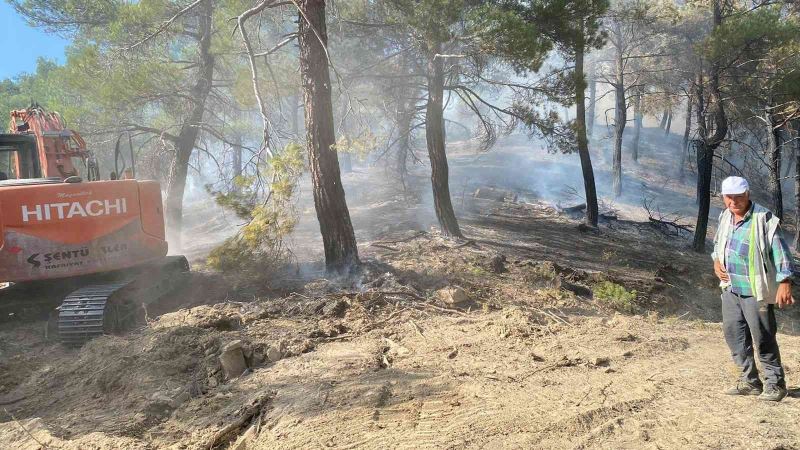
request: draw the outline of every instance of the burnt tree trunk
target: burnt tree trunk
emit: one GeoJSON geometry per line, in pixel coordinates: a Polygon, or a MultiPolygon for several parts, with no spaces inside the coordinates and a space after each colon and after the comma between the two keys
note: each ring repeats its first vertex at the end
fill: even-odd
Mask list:
{"type": "Polygon", "coordinates": [[[691,95],[687,97],[687,105],[685,123],[685,129],[681,146],[681,154],[679,160],[678,174],[681,182],[683,182],[685,178],[685,172],[686,158],[688,154],[688,146],[692,123],[692,97],[691,95]]]}
{"type": "Polygon", "coordinates": [[[769,167],[768,174],[769,172],[768,182],[772,203],[773,211],[778,218],[783,219],[782,187],[780,182],[781,150],[780,132],[775,123],[773,116],[767,111],[764,117],[766,128],[767,148],[769,167]]]}
{"type": "MultiPolygon", "coordinates": [[[[699,213],[696,225],[696,230],[707,230],[708,218],[708,212],[710,208],[710,193],[713,165],[713,160],[714,150],[710,148],[704,141],[698,140],[696,145],[697,159],[697,184],[698,194],[697,199],[700,211],[706,213],[699,213]]],[[[694,248],[702,247],[704,250],[705,242],[705,231],[701,233],[695,233],[694,243],[694,248]]],[[[702,249],[697,251],[703,251],[702,249]]]]}
{"type": "Polygon", "coordinates": [[[207,0],[197,7],[198,15],[198,26],[197,33],[198,45],[197,78],[189,93],[192,100],[190,108],[175,141],[175,155],[170,166],[166,194],[166,212],[167,238],[174,251],[182,248],[181,237],[183,216],[182,211],[189,161],[198,137],[205,110],[205,104],[212,87],[215,59],[211,50],[212,30],[213,26],[212,19],[214,4],[213,0],[207,0]]]}
{"type": "MultiPolygon", "coordinates": [[[[705,252],[705,245],[710,204],[710,192],[711,170],[713,163],[714,152],[727,135],[728,125],[719,85],[720,71],[720,62],[715,60],[708,75],[709,81],[710,96],[709,101],[712,112],[711,118],[713,130],[713,135],[709,135],[710,130],[705,121],[705,109],[703,105],[703,92],[702,88],[703,78],[702,72],[698,74],[697,113],[699,135],[702,137],[702,149],[698,148],[698,151],[704,154],[709,162],[702,172],[698,166],[698,178],[703,173],[703,183],[697,182],[700,189],[698,193],[699,199],[699,205],[693,245],[694,250],[701,253],[705,252]]],[[[718,29],[723,20],[721,0],[713,0],[713,17],[714,29],[718,29]]]]}
{"type": "Polygon", "coordinates": [[[327,271],[341,272],[359,264],[358,251],[342,184],[335,143],[333,111],[331,96],[331,87],[328,60],[326,53],[327,37],[324,0],[300,0],[298,4],[300,9],[298,42],[300,53],[300,69],[304,103],[308,161],[313,187],[314,202],[323,242],[327,271]]]}
{"type": "Polygon", "coordinates": [[[633,110],[634,114],[634,132],[632,146],[632,155],[633,161],[638,162],[639,153],[640,135],[642,126],[643,116],[641,109],[641,93],[638,88],[634,98],[634,106],[633,110]]]}
{"type": "MultiPolygon", "coordinates": [[[[624,66],[622,48],[622,44],[620,41],[615,47],[615,81],[613,85],[615,92],[615,115],[614,138],[614,146],[612,176],[612,183],[613,193],[615,197],[620,197],[622,193],[622,151],[623,135],[627,120],[624,79],[624,66]]],[[[617,23],[616,28],[616,35],[622,40],[622,34],[617,23]]]]}
{"type": "Polygon", "coordinates": [[[595,65],[592,64],[589,77],[589,101],[588,110],[586,113],[586,119],[587,137],[591,138],[593,135],[595,120],[595,113],[596,91],[597,84],[595,72],[595,65]]]}
{"type": "Polygon", "coordinates": [[[443,118],[444,84],[444,77],[443,58],[438,56],[441,51],[441,43],[436,42],[429,50],[427,66],[428,98],[426,113],[426,138],[431,168],[431,178],[436,215],[444,235],[463,238],[452,206],[449,188],[449,172],[445,146],[444,122],[443,118]]]}
{"type": "Polygon", "coordinates": [[[575,62],[576,113],[577,142],[583,177],[585,192],[586,206],[586,223],[593,227],[598,227],[598,203],[594,175],[588,145],[588,140],[586,126],[586,119],[585,96],[586,82],[584,74],[584,50],[582,44],[576,49],[575,62]]]}

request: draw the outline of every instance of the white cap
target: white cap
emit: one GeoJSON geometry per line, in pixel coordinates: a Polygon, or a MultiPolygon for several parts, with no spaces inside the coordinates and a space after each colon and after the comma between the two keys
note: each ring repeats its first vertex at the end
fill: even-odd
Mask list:
{"type": "Polygon", "coordinates": [[[721,190],[722,195],[733,195],[742,194],[748,191],[749,187],[747,180],[741,177],[731,176],[722,181],[721,190]]]}

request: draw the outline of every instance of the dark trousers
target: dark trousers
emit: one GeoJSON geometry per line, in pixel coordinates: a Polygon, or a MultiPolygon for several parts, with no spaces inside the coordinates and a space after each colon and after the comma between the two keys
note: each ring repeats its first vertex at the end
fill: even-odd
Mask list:
{"type": "Polygon", "coordinates": [[[740,297],[726,289],[722,295],[723,328],[725,339],[730,349],[734,362],[742,371],[741,380],[760,387],[761,383],[754,358],[754,342],[757,349],[764,374],[766,384],[785,387],[784,371],[781,362],[779,350],[776,338],[777,328],[774,309],[775,305],[758,302],[755,297],[740,297]]]}

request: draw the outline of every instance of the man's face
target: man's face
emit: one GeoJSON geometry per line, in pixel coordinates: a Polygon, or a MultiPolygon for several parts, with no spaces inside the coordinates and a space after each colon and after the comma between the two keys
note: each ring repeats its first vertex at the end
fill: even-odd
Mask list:
{"type": "Polygon", "coordinates": [[[741,194],[723,195],[724,202],[726,207],[733,213],[739,216],[742,216],[748,211],[750,202],[749,197],[749,191],[741,194]]]}

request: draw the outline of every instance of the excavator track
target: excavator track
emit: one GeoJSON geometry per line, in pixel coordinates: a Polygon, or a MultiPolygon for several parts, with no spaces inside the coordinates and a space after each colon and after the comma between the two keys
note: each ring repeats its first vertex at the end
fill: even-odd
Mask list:
{"type": "Polygon", "coordinates": [[[80,346],[92,338],[102,335],[106,332],[106,309],[113,294],[134,280],[128,280],[120,283],[94,284],[78,289],[67,296],[63,301],[59,309],[58,330],[61,342],[68,345],[80,346]]]}
{"type": "Polygon", "coordinates": [[[58,320],[58,331],[61,342],[69,346],[80,346],[98,336],[126,331],[146,320],[146,306],[164,297],[186,281],[189,271],[189,264],[184,256],[169,256],[160,261],[123,272],[107,282],[89,284],[74,291],[65,297],[59,309],[58,320]]]}

